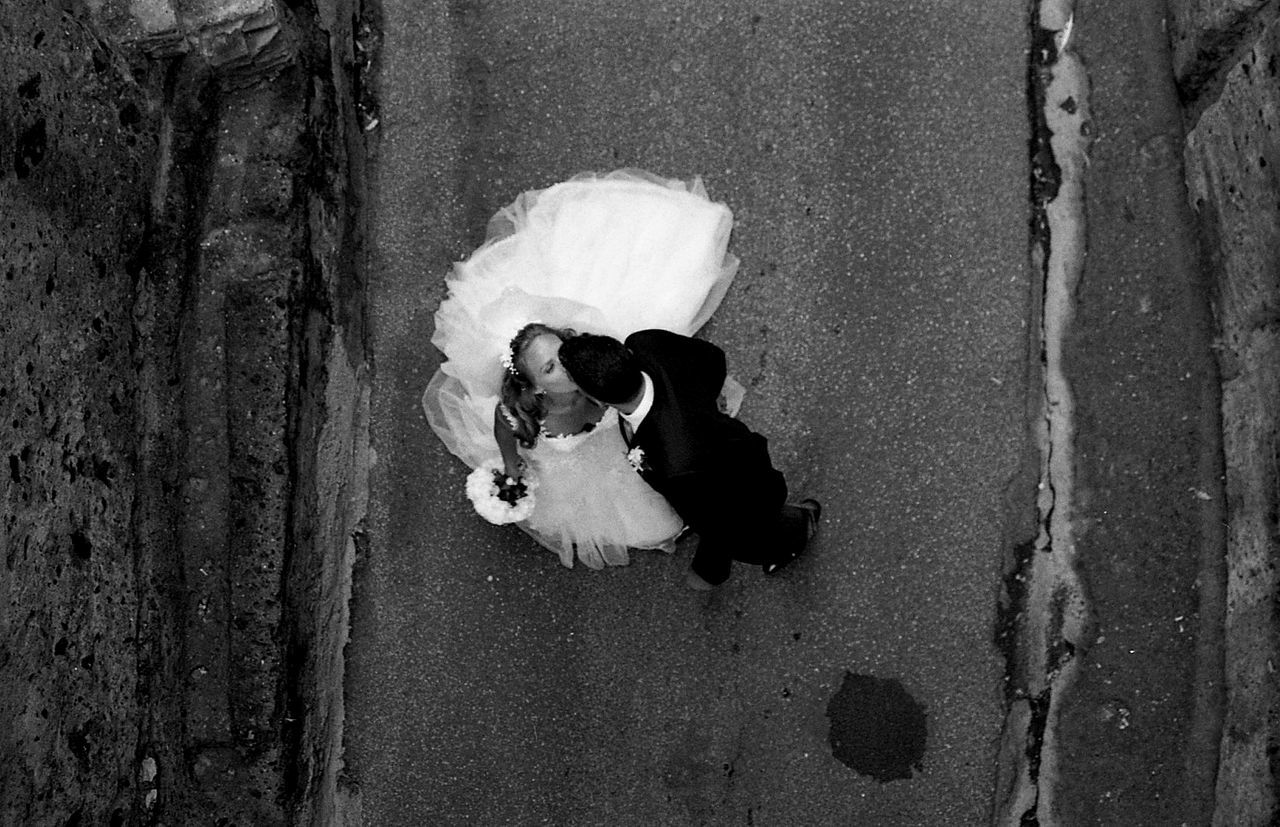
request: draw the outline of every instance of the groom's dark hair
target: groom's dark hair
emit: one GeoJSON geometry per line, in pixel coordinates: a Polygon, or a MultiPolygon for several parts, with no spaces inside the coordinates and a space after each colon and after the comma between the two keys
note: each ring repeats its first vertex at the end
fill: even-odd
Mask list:
{"type": "Polygon", "coordinates": [[[614,405],[627,402],[641,390],[643,383],[640,367],[633,353],[620,341],[610,336],[594,334],[581,334],[563,342],[559,351],[560,362],[580,389],[589,396],[603,403],[614,405]]]}

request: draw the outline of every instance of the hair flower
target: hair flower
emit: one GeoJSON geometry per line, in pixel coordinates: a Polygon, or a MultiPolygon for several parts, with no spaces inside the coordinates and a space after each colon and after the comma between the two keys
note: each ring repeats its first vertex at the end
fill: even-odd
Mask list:
{"type": "Polygon", "coordinates": [[[534,319],[523,323],[508,332],[510,333],[499,340],[503,342],[503,349],[499,359],[505,371],[514,375],[519,373],[515,363],[515,354],[513,345],[517,337],[528,327],[534,325],[543,325],[541,321],[534,319]]]}

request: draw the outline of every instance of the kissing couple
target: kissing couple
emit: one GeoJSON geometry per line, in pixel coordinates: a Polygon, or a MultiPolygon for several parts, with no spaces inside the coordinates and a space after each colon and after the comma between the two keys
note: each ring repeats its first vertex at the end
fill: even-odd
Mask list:
{"type": "Polygon", "coordinates": [[[474,470],[466,486],[476,510],[492,522],[514,522],[571,567],[575,559],[592,568],[627,564],[631,547],[674,551],[676,537],[689,530],[699,538],[685,583],[694,589],[710,589],[728,579],[734,561],[756,565],[771,575],[800,555],[816,531],[822,508],[814,499],[790,503],[785,478],[771,463],[766,439],[734,417],[744,391],[727,373],[725,354],[717,345],[692,337],[721,302],[737,270],[738,260],[726,251],[733,218],[726,205],[711,202],[698,179],[688,183],[628,170],[603,176],[583,175],[544,190],[527,192],[493,218],[486,243],[455,268],[437,315],[433,342],[446,358],[422,397],[429,424],[450,450],[474,470]]]}

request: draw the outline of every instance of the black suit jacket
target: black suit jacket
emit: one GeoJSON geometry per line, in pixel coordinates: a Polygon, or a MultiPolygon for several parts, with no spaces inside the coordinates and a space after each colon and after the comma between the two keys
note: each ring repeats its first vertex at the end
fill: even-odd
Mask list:
{"type": "Polygon", "coordinates": [[[786,496],[785,482],[770,462],[766,439],[738,420],[720,411],[717,400],[727,372],[724,352],[714,344],[662,330],[643,330],[630,335],[625,342],[654,383],[654,404],[631,440],[644,451],[643,476],[702,538],[702,545],[722,542],[736,546],[724,552],[735,559],[744,559],[743,543],[775,523],[786,496]]]}

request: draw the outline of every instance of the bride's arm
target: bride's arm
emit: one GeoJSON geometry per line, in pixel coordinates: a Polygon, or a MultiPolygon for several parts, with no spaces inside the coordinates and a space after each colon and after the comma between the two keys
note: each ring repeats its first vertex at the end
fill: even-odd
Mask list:
{"type": "Polygon", "coordinates": [[[502,408],[502,404],[498,403],[495,407],[493,432],[501,453],[505,472],[511,478],[519,478],[523,472],[524,462],[519,453],[515,434],[502,408]]]}

